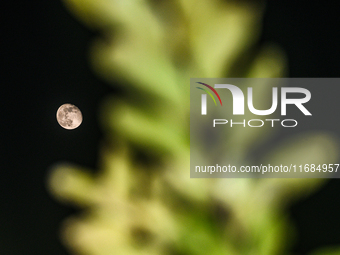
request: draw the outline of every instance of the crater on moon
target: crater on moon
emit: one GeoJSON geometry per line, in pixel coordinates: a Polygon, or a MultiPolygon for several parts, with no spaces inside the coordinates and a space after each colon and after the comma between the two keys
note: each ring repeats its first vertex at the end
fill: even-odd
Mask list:
{"type": "Polygon", "coordinates": [[[62,127],[69,130],[77,128],[82,122],[82,114],[78,107],[74,105],[70,104],[63,104],[58,108],[57,113],[57,120],[61,127],[62,127]]]}

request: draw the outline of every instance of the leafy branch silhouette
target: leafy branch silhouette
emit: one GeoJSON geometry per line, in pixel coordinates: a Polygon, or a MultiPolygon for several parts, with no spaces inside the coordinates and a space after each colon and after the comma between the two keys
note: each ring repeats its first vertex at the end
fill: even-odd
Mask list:
{"type": "MultiPolygon", "coordinates": [[[[193,254],[197,255],[214,254],[254,254],[265,255],[287,253],[289,241],[293,241],[292,230],[285,208],[293,200],[310,193],[324,182],[319,179],[189,179],[189,91],[190,77],[280,77],[285,75],[286,60],[281,50],[275,45],[258,46],[257,41],[259,37],[264,6],[260,4],[251,4],[245,1],[195,0],[150,1],[141,0],[68,0],[64,4],[86,25],[102,34],[92,45],[90,57],[95,72],[113,86],[121,86],[124,94],[108,96],[102,104],[100,120],[106,135],[105,142],[100,152],[101,160],[98,173],[94,174],[90,171],[71,164],[56,166],[49,179],[50,192],[60,200],[84,208],[83,213],[66,220],[62,229],[63,241],[73,254],[105,255],[120,254],[193,254]]],[[[311,159],[315,162],[325,163],[333,161],[337,154],[337,145],[329,134],[315,132],[291,139],[267,156],[269,162],[292,163],[311,159]]],[[[253,131],[240,129],[229,134],[235,157],[242,161],[257,142],[265,139],[267,133],[259,129],[253,131]]]]}

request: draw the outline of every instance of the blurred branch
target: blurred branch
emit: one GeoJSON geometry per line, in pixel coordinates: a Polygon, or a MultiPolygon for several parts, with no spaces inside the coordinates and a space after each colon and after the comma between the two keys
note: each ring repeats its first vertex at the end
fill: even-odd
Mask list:
{"type": "MultiPolygon", "coordinates": [[[[89,26],[102,32],[102,37],[96,39],[91,50],[92,65],[97,73],[112,85],[121,86],[126,92],[126,98],[109,97],[103,102],[101,119],[108,143],[102,150],[101,172],[94,175],[72,166],[59,166],[52,173],[50,179],[50,190],[57,198],[86,208],[84,214],[66,221],[63,228],[63,240],[74,254],[109,255],[116,254],[205,254],[262,254],[283,254],[287,248],[287,234],[291,229],[283,207],[293,199],[312,191],[322,183],[319,179],[226,179],[189,179],[189,171],[189,81],[189,77],[231,77],[236,73],[246,77],[279,77],[285,74],[285,56],[277,46],[272,45],[259,48],[254,46],[259,36],[263,6],[239,1],[203,0],[199,1],[187,0],[158,1],[136,0],[67,0],[66,4],[73,13],[89,26]],[[250,51],[254,57],[244,65],[239,65],[240,58],[250,51]]],[[[337,151],[337,146],[330,135],[311,134],[307,138],[299,139],[275,150],[268,158],[268,162],[298,161],[311,158],[323,163],[334,160],[337,154],[322,153],[326,151],[337,151]]],[[[266,131],[258,128],[255,133],[245,129],[229,133],[229,142],[235,145],[233,152],[239,161],[244,161],[246,156],[257,140],[265,139],[266,131]]]]}

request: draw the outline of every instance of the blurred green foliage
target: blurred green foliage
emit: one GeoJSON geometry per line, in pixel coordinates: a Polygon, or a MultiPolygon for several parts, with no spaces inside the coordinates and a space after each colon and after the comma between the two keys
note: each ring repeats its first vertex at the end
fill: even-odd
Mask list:
{"type": "MultiPolygon", "coordinates": [[[[91,51],[91,62],[95,71],[109,83],[115,86],[122,86],[124,93],[120,96],[110,96],[104,100],[100,119],[107,138],[100,151],[101,158],[100,171],[96,174],[76,166],[68,165],[57,166],[50,176],[49,187],[54,196],[61,200],[84,208],[83,213],[65,221],[62,230],[62,239],[72,254],[105,255],[119,254],[136,255],[146,254],[193,255],[247,254],[256,255],[285,254],[296,237],[285,209],[290,202],[315,190],[323,181],[319,179],[189,179],[189,91],[190,77],[280,77],[285,75],[285,56],[276,45],[257,46],[256,42],[259,37],[264,6],[246,1],[216,0],[172,0],[168,1],[144,0],[67,0],[66,5],[76,16],[93,29],[101,31],[102,36],[94,42],[91,51]]],[[[337,146],[330,134],[310,133],[290,140],[263,158],[270,162],[290,163],[312,160],[323,163],[334,161],[337,154],[337,146]]],[[[231,151],[237,160],[242,162],[258,140],[264,140],[269,135],[262,129],[257,129],[255,133],[238,131],[230,135],[230,142],[235,145],[231,151]]],[[[314,254],[340,254],[326,251],[314,254]]]]}

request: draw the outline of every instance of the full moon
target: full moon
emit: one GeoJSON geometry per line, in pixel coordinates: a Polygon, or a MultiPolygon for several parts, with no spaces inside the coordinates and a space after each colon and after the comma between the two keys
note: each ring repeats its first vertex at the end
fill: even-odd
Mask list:
{"type": "Polygon", "coordinates": [[[61,127],[70,130],[77,128],[82,122],[83,117],[81,112],[77,106],[70,104],[63,104],[58,108],[56,116],[57,120],[61,127]]]}

